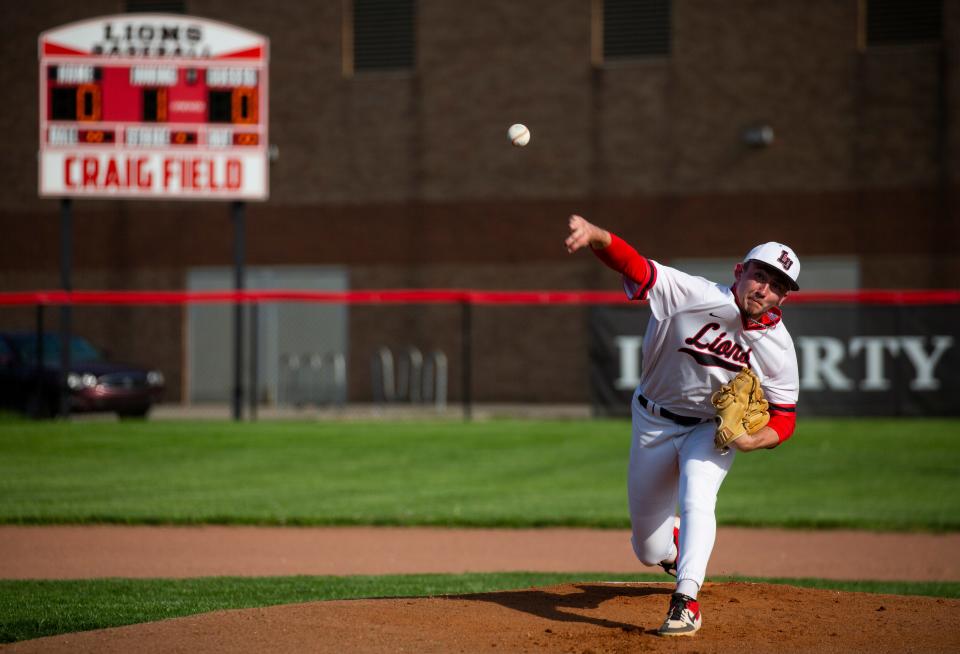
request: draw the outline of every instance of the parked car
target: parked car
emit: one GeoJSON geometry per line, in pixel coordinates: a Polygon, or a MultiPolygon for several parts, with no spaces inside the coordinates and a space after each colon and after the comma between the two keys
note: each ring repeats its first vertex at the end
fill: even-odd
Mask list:
{"type": "MultiPolygon", "coordinates": [[[[84,338],[74,335],[70,342],[70,368],[66,378],[70,412],[115,412],[122,417],[145,417],[153,404],[161,399],[164,387],[164,377],[159,370],[142,368],[132,365],[108,361],[100,351],[84,338]]],[[[59,385],[62,378],[61,365],[61,338],[59,333],[44,333],[42,344],[42,365],[37,366],[39,345],[36,333],[23,332],[19,333],[0,333],[0,404],[37,417],[53,416],[59,411],[59,385]]]]}

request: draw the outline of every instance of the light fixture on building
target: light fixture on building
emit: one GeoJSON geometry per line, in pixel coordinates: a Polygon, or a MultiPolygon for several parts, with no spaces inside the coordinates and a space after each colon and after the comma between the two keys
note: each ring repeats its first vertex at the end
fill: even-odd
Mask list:
{"type": "Polygon", "coordinates": [[[769,124],[756,124],[746,127],[741,134],[741,139],[744,144],[754,148],[762,148],[769,147],[774,141],[775,135],[774,130],[769,124]]]}

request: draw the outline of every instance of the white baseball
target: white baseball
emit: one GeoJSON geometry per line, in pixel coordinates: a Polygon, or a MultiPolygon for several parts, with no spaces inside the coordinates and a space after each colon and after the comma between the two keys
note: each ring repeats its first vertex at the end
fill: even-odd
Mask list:
{"type": "Polygon", "coordinates": [[[510,141],[514,146],[521,147],[526,146],[530,141],[531,136],[530,132],[526,126],[518,123],[511,126],[508,131],[508,137],[510,141]]]}

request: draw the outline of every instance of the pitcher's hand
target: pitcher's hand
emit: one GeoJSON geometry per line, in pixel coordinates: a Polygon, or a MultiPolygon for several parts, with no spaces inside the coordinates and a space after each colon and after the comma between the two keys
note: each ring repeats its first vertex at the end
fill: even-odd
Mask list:
{"type": "Polygon", "coordinates": [[[573,253],[588,245],[594,249],[601,249],[610,245],[611,239],[609,232],[591,223],[579,215],[570,215],[568,222],[570,233],[565,242],[568,253],[573,253]]]}

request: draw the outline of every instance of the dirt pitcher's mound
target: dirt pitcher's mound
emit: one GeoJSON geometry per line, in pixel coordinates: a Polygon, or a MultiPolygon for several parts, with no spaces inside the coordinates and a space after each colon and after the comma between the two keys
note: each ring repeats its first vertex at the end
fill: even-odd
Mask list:
{"type": "Polygon", "coordinates": [[[960,600],[825,591],[773,585],[738,583],[707,584],[700,596],[705,625],[695,637],[664,639],[653,633],[665,615],[671,589],[669,584],[582,583],[527,590],[426,598],[334,601],[219,612],[159,622],[27,641],[2,648],[14,652],[257,652],[577,652],[695,651],[700,652],[872,652],[885,651],[960,652],[960,600]]]}

